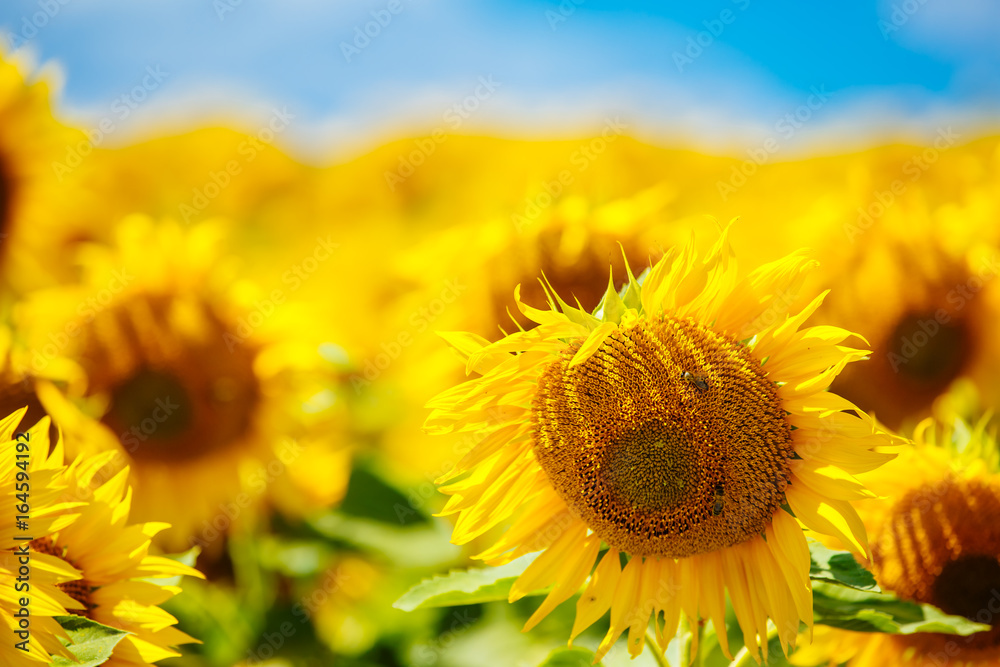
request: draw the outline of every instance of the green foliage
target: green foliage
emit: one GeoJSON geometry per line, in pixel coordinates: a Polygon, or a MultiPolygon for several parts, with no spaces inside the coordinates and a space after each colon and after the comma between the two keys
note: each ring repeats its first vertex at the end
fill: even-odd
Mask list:
{"type": "Polygon", "coordinates": [[[361,462],[355,464],[345,496],[339,507],[341,513],[355,517],[372,519],[398,526],[428,523],[430,519],[420,506],[415,506],[407,496],[378,475],[373,464],[361,462]]]}
{"type": "Polygon", "coordinates": [[[70,637],[70,642],[63,641],[76,658],[76,662],[60,657],[54,657],[52,665],[59,667],[95,667],[105,662],[110,658],[115,647],[129,632],[106,626],[81,616],[70,615],[55,618],[70,637]]]}
{"type": "MultiPolygon", "coordinates": [[[[538,667],[592,667],[595,654],[588,649],[577,647],[571,648],[562,648],[554,650],[538,667]]],[[[600,667],[603,663],[596,663],[596,667],[600,667]]]]}
{"type": "Polygon", "coordinates": [[[860,565],[851,553],[846,551],[837,551],[829,549],[819,542],[809,539],[809,548],[811,560],[810,578],[815,581],[820,581],[832,583],[860,590],[879,592],[879,588],[872,573],[860,565]]]}
{"type": "Polygon", "coordinates": [[[872,573],[862,567],[850,552],[832,550],[811,539],[809,545],[811,560],[810,578],[814,580],[813,595],[815,623],[860,632],[880,632],[892,634],[910,634],[920,632],[934,632],[966,636],[989,628],[959,616],[951,616],[930,605],[901,600],[892,595],[881,592],[872,573]]]}
{"type": "Polygon", "coordinates": [[[510,588],[516,579],[533,560],[532,556],[525,556],[503,566],[460,570],[454,570],[445,575],[439,575],[424,580],[412,588],[392,605],[404,611],[412,611],[419,608],[464,605],[507,599],[510,588]]]}
{"type": "Polygon", "coordinates": [[[891,634],[911,634],[919,632],[931,632],[966,636],[984,630],[989,630],[989,626],[976,623],[963,617],[948,615],[930,605],[901,600],[894,596],[877,592],[856,590],[834,584],[816,583],[813,592],[815,623],[860,632],[881,632],[891,634]]]}

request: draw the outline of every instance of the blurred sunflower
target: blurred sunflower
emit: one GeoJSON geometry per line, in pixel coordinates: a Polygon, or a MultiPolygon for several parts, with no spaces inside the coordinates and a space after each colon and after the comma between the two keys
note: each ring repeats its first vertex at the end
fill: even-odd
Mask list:
{"type": "Polygon", "coordinates": [[[23,408],[6,415],[0,423],[0,512],[6,519],[0,527],[0,625],[0,663],[11,666],[32,665],[50,662],[50,654],[73,658],[58,640],[67,636],[53,617],[65,615],[71,610],[80,609],[81,605],[62,590],[80,577],[79,571],[61,560],[42,554],[31,553],[28,557],[30,570],[30,633],[28,637],[14,635],[20,629],[16,615],[20,608],[20,600],[27,592],[17,578],[29,542],[24,541],[25,532],[17,529],[14,519],[21,512],[16,509],[24,500],[17,497],[27,476],[30,498],[29,536],[42,539],[64,528],[76,519],[80,503],[62,497],[67,484],[61,446],[49,449],[49,419],[43,419],[25,432],[27,449],[19,448],[15,436],[27,410],[23,408]],[[28,454],[28,459],[18,458],[18,454],[28,454]],[[24,641],[25,650],[16,647],[24,641]]]}
{"type": "MultiPolygon", "coordinates": [[[[186,232],[170,221],[158,225],[138,215],[118,225],[116,247],[86,246],[81,249],[82,284],[35,292],[19,306],[14,315],[26,334],[22,373],[52,380],[60,388],[47,406],[56,421],[67,430],[100,420],[99,433],[90,433],[90,448],[117,450],[116,466],[129,465],[136,491],[135,510],[140,519],[166,520],[174,526],[157,539],[174,550],[196,542],[212,542],[244,513],[252,513],[274,484],[289,484],[301,474],[307,482],[316,478],[315,465],[302,460],[304,446],[330,445],[337,432],[332,428],[300,445],[301,423],[324,424],[331,401],[307,402],[323,385],[312,329],[300,327],[302,313],[277,290],[263,294],[255,284],[238,280],[236,259],[221,254],[223,224],[201,224],[186,232]],[[48,379],[51,370],[67,366],[77,369],[48,379]]],[[[343,457],[325,457],[323,462],[338,466],[326,478],[344,484],[343,457]]],[[[314,495],[328,502],[338,489],[333,483],[314,495]]]]}
{"type": "Polygon", "coordinates": [[[79,174],[75,172],[78,164],[68,168],[66,156],[81,146],[92,148],[84,133],[61,124],[53,118],[51,107],[51,73],[40,72],[20,59],[0,59],[0,241],[0,268],[5,282],[20,291],[51,282],[55,276],[63,276],[67,247],[80,232],[78,228],[65,224],[55,210],[63,206],[71,206],[82,192],[76,185],[79,174]],[[26,80],[28,71],[36,79],[29,84],[26,80]]]}
{"type": "Polygon", "coordinates": [[[849,502],[872,495],[852,475],[878,466],[892,456],[871,449],[892,442],[863,412],[825,389],[845,365],[866,353],[840,344],[852,334],[836,327],[799,328],[822,302],[823,294],[795,317],[782,317],[786,294],[796,291],[812,262],[799,253],[761,267],[740,280],[727,239],[728,227],[702,261],[690,243],[657,261],[641,284],[631,275],[621,295],[609,285],[594,315],[566,304],[552,291],[547,312],[524,305],[515,289],[516,306],[537,326],[490,343],[474,333],[442,334],[468,358],[467,369],[482,375],[435,397],[426,427],[431,433],[476,432],[482,439],[445,478],[468,475],[441,488],[450,498],[442,514],[459,514],[452,541],[463,545],[524,509],[496,545],[476,557],[497,565],[533,551],[542,551],[512,586],[510,600],[551,585],[553,589],[524,628],[529,629],[586,583],[604,542],[608,545],[578,602],[572,638],[611,610],[611,626],[598,650],[599,660],[627,628],[629,653],[640,654],[651,615],[658,646],[664,652],[683,612],[693,624],[702,616],[722,628],[728,591],[749,652],[758,654],[766,639],[768,618],[774,619],[783,647],[793,646],[800,622],[812,623],[808,549],[800,524],[868,552],[864,527],[849,502]]]}
{"type": "MultiPolygon", "coordinates": [[[[956,153],[954,169],[966,181],[940,188],[952,194],[943,202],[936,183],[905,184],[903,194],[895,195],[887,190],[849,214],[856,219],[834,231],[840,238],[823,240],[824,284],[838,287],[830,300],[817,313],[816,322],[845,326],[865,336],[873,348],[871,362],[846,369],[832,387],[894,429],[911,430],[919,420],[931,414],[935,401],[945,394],[957,379],[968,378],[976,385],[988,405],[995,405],[1000,398],[994,378],[1000,365],[1000,346],[992,332],[1000,312],[1000,290],[995,279],[1000,270],[1000,236],[995,222],[1000,214],[1000,147],[994,145],[992,158],[975,154],[984,150],[973,146],[964,160],[956,153]],[[853,245],[843,243],[844,233],[853,245]]],[[[866,194],[873,189],[869,178],[858,177],[866,194]]],[[[869,171],[878,167],[877,155],[872,157],[869,171]]]]}
{"type": "Polygon", "coordinates": [[[966,636],[926,633],[899,635],[851,632],[826,628],[816,635],[814,643],[793,656],[796,665],[849,663],[850,667],[885,665],[996,665],[1000,659],[1000,531],[995,517],[1000,516],[1000,453],[994,433],[988,432],[985,419],[972,428],[960,421],[946,428],[926,419],[916,431],[916,447],[908,448],[895,460],[876,471],[861,476],[865,483],[885,500],[859,502],[858,510],[872,538],[872,566],[878,585],[902,598],[936,606],[945,612],[991,626],[990,630],[966,636]]]}
{"type": "Polygon", "coordinates": [[[102,484],[98,475],[116,452],[106,452],[95,456],[76,459],[69,467],[66,475],[67,485],[62,497],[85,502],[72,523],[50,535],[33,540],[30,547],[36,552],[58,558],[79,571],[80,579],[60,585],[80,606],[79,614],[104,625],[130,632],[115,647],[111,658],[103,664],[111,666],[147,665],[163,659],[180,655],[173,647],[197,641],[174,627],[178,620],[158,606],[181,591],[178,587],[150,581],[183,575],[202,577],[201,573],[176,561],[148,553],[153,536],[169,526],[162,523],[128,524],[132,493],[127,483],[128,469],[121,471],[102,484]]]}

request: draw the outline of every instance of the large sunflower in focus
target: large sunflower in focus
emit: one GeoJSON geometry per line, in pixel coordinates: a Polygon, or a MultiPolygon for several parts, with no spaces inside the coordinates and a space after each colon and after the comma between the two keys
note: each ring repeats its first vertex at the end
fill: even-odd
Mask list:
{"type": "Polygon", "coordinates": [[[915,446],[881,469],[862,476],[867,486],[888,500],[859,502],[858,510],[872,538],[872,567],[879,586],[905,599],[935,605],[947,613],[992,626],[990,630],[964,636],[929,633],[898,635],[850,632],[826,628],[815,636],[815,643],[795,655],[795,664],[847,663],[852,667],[891,665],[933,666],[948,665],[996,665],[1000,660],[1000,524],[1000,454],[994,434],[987,433],[985,420],[972,429],[960,421],[945,429],[928,420],[917,430],[915,446]]]}
{"type": "Polygon", "coordinates": [[[419,409],[433,396],[432,387],[459,382],[462,376],[452,363],[454,352],[441,346],[435,330],[464,330],[491,337],[501,330],[532,327],[536,324],[518,310],[509,286],[522,284],[521,298],[528,303],[541,303],[547,298],[536,277],[543,274],[550,285],[570,303],[579,303],[589,312],[601,301],[606,285],[593,277],[606,274],[609,266],[615,275],[624,276],[626,262],[642,266],[663,255],[662,243],[682,240],[690,226],[664,217],[664,208],[676,195],[669,186],[660,185],[603,203],[572,192],[568,189],[554,197],[543,188],[526,191],[528,205],[521,204],[512,212],[426,235],[412,252],[401,252],[395,263],[399,274],[396,284],[407,291],[376,310],[378,316],[387,318],[379,329],[389,332],[404,332],[410,345],[381,373],[387,354],[395,351],[396,339],[372,338],[380,347],[371,348],[358,379],[371,380],[381,395],[401,397],[399,410],[380,410],[379,417],[402,416],[387,429],[384,446],[403,476],[421,473],[430,481],[458,462],[468,443],[459,438],[428,439],[415,448],[412,436],[422,420],[419,409]]]}
{"type": "MultiPolygon", "coordinates": [[[[133,217],[119,225],[116,247],[88,246],[81,255],[84,283],[33,294],[16,312],[29,352],[22,362],[24,374],[46,378],[49,370],[73,364],[78,370],[72,383],[64,371],[54,378],[62,399],[46,406],[62,428],[87,427],[91,417],[101,422],[100,432],[88,435],[93,447],[118,451],[117,465],[131,467],[138,519],[167,521],[174,526],[160,538],[165,546],[178,550],[193,542],[212,542],[279,485],[293,485],[300,474],[312,480],[316,472],[300,442],[302,405],[322,384],[316,379],[318,355],[304,330],[292,335],[292,321],[301,314],[292,303],[277,303],[275,290],[263,293],[252,284],[238,279],[233,261],[221,253],[223,226],[205,223],[186,231],[169,221],[158,225],[143,217],[133,217]]],[[[343,480],[340,462],[327,479],[343,480]]],[[[322,423],[321,405],[310,417],[313,423],[322,423]]],[[[310,438],[308,446],[329,444],[321,438],[310,438]]]]}
{"type": "Polygon", "coordinates": [[[569,306],[550,292],[550,310],[534,310],[515,297],[520,312],[538,326],[491,343],[474,334],[445,334],[468,359],[467,369],[481,375],[436,397],[426,427],[432,432],[474,431],[482,438],[446,478],[467,474],[441,489],[451,497],[443,513],[458,514],[453,541],[463,544],[513,517],[513,523],[497,544],[478,556],[495,565],[529,552],[542,551],[511,588],[511,600],[550,585],[554,588],[526,625],[527,630],[588,582],[577,604],[574,637],[611,609],[611,626],[598,650],[598,660],[626,629],[630,654],[639,655],[651,616],[659,649],[664,651],[683,613],[695,624],[700,616],[723,628],[727,591],[750,652],[758,653],[767,636],[767,618],[773,619],[784,648],[793,645],[801,621],[812,624],[808,550],[801,525],[835,537],[867,554],[865,530],[850,502],[871,495],[852,475],[875,468],[890,457],[871,448],[892,442],[862,412],[825,388],[847,363],[862,358],[866,352],[841,345],[852,334],[836,327],[799,328],[822,302],[822,294],[794,318],[778,315],[813,263],[800,253],[761,267],[741,280],[727,240],[728,229],[702,260],[690,244],[670,252],[653,266],[640,285],[631,275],[621,296],[610,285],[594,315],[569,306]]]}

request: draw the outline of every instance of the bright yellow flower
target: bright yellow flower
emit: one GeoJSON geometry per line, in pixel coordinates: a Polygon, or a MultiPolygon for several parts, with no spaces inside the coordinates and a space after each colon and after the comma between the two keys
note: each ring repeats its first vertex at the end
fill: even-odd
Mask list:
{"type": "Polygon", "coordinates": [[[172,647],[195,640],[175,628],[176,619],[158,606],[181,591],[179,587],[148,581],[184,575],[202,577],[199,572],[176,561],[149,554],[152,537],[169,526],[163,523],[128,524],[132,495],[128,482],[128,469],[123,470],[101,484],[100,473],[116,452],[108,452],[97,456],[77,459],[69,466],[66,477],[68,484],[62,497],[85,502],[74,521],[52,535],[35,540],[31,546],[37,552],[55,556],[79,571],[81,579],[62,586],[82,607],[80,614],[105,625],[130,632],[115,647],[112,657],[104,664],[110,666],[145,665],[180,654],[172,647]]]}
{"type": "MultiPolygon", "coordinates": [[[[378,410],[384,431],[381,447],[402,478],[423,477],[425,484],[439,476],[462,457],[455,453],[469,444],[456,439],[424,438],[416,445],[414,433],[422,421],[420,408],[433,396],[434,387],[461,381],[461,375],[451,362],[455,353],[441,346],[435,330],[465,330],[489,337],[502,330],[535,325],[517,309],[509,286],[522,284],[522,299],[530,304],[544,301],[545,295],[537,277],[541,275],[570,303],[578,301],[588,312],[598,305],[606,286],[592,277],[604,274],[610,266],[615,275],[624,275],[626,261],[639,266],[663,255],[663,241],[683,241],[689,226],[663,217],[662,208],[673,196],[668,188],[656,187],[598,205],[581,196],[565,193],[554,199],[544,188],[539,192],[549,198],[515,214],[496,215],[428,234],[419,245],[398,255],[393,265],[400,292],[388,304],[373,309],[382,322],[352,381],[352,387],[371,388],[382,406],[393,400],[398,407],[378,410]]],[[[529,200],[534,201],[539,193],[531,192],[529,200]]]]}
{"type": "Polygon", "coordinates": [[[81,606],[61,589],[81,576],[75,568],[53,557],[35,553],[23,554],[29,543],[25,538],[46,539],[75,520],[80,503],[62,498],[67,484],[62,448],[58,445],[50,451],[48,419],[44,419],[25,431],[25,437],[14,439],[25,413],[23,408],[6,416],[0,423],[0,516],[5,517],[0,529],[0,663],[12,666],[49,664],[51,655],[71,656],[58,640],[66,634],[52,617],[64,615],[81,606]],[[17,528],[14,518],[23,513],[17,507],[27,501],[30,511],[25,531],[17,528]],[[22,597],[28,597],[29,630],[20,627],[22,597]],[[16,635],[18,631],[31,633],[28,637],[16,635]],[[27,497],[17,497],[24,492],[27,483],[27,497]],[[17,648],[20,643],[26,650],[17,648]]]}
{"type": "Polygon", "coordinates": [[[51,283],[55,278],[68,276],[67,248],[80,233],[80,228],[66,221],[65,210],[72,210],[82,193],[77,183],[80,172],[65,166],[66,154],[81,145],[91,147],[84,133],[64,126],[54,119],[51,109],[51,77],[22,62],[0,58],[0,233],[4,242],[0,246],[0,260],[4,282],[19,291],[51,283]],[[27,83],[28,71],[35,80],[27,83]]]}
{"type": "MultiPolygon", "coordinates": [[[[262,291],[255,283],[239,279],[235,258],[221,253],[225,235],[221,224],[204,224],[185,230],[169,221],[158,225],[138,215],[119,225],[116,247],[86,246],[81,257],[83,283],[31,294],[15,313],[27,340],[22,372],[51,379],[48,406],[54,420],[67,430],[87,428],[90,448],[117,451],[116,466],[129,465],[136,493],[135,509],[139,519],[165,520],[174,526],[156,539],[173,551],[197,543],[220,546],[216,538],[273,492],[290,487],[275,498],[286,503],[307,502],[294,492],[298,481],[316,479],[316,463],[303,454],[311,447],[337,447],[338,430],[331,425],[331,401],[309,402],[324,389],[318,347],[324,331],[301,324],[308,315],[281,290],[262,291]],[[91,419],[100,420],[100,428],[92,428],[91,419]],[[326,428],[310,433],[305,426],[326,428]]],[[[329,504],[344,490],[343,457],[323,457],[327,474],[322,491],[311,495],[329,504]]]]}
{"type": "Polygon", "coordinates": [[[857,508],[872,538],[872,568],[879,586],[905,599],[935,605],[945,612],[991,626],[991,630],[965,636],[926,633],[903,635],[851,632],[829,629],[817,634],[815,643],[795,655],[796,664],[847,663],[852,667],[903,665],[938,667],[943,664],[963,666],[996,665],[1000,659],[1000,531],[996,519],[1000,512],[1000,454],[994,433],[987,432],[985,420],[972,429],[958,421],[954,427],[940,428],[928,420],[917,431],[916,444],[884,467],[862,476],[863,481],[884,499],[861,502],[857,508]]]}
{"type": "Polygon", "coordinates": [[[426,425],[431,433],[474,432],[482,438],[447,477],[468,474],[441,489],[451,497],[443,514],[458,514],[453,540],[461,545],[514,517],[513,523],[497,544],[477,557],[498,565],[530,552],[542,551],[511,588],[511,601],[550,585],[555,587],[526,625],[527,630],[589,581],[579,599],[573,637],[611,610],[611,626],[597,653],[602,657],[626,628],[630,654],[640,653],[651,615],[660,651],[664,651],[682,612],[694,623],[700,616],[723,628],[727,591],[749,649],[758,653],[772,618],[784,647],[793,645],[801,622],[812,623],[808,552],[801,524],[868,552],[864,529],[850,501],[871,496],[852,474],[872,469],[891,457],[871,450],[892,441],[849,402],[824,390],[847,363],[862,358],[866,352],[841,345],[852,334],[836,327],[799,328],[822,302],[822,294],[798,315],[786,316],[788,298],[814,263],[799,252],[740,278],[725,233],[702,260],[690,244],[671,251],[653,266],[641,285],[630,275],[623,297],[609,287],[595,315],[569,306],[550,293],[550,310],[535,310],[514,297],[521,312],[537,326],[490,343],[476,334],[444,334],[468,359],[467,369],[481,375],[436,397],[426,425]],[[599,558],[602,541],[609,549],[599,558]]]}
{"type": "Polygon", "coordinates": [[[996,224],[1000,210],[1000,145],[995,138],[951,149],[925,171],[912,172],[931,148],[882,148],[863,154],[843,167],[855,185],[833,212],[833,222],[803,219],[801,226],[814,231],[823,269],[817,272],[821,286],[835,288],[831,297],[818,312],[813,322],[841,325],[862,334],[872,347],[871,362],[847,368],[832,387],[889,426],[909,432],[921,419],[932,414],[935,401],[946,394],[957,380],[971,380],[988,406],[1000,404],[1000,395],[995,377],[1000,366],[1000,345],[994,331],[1000,312],[1000,229],[996,224]]]}

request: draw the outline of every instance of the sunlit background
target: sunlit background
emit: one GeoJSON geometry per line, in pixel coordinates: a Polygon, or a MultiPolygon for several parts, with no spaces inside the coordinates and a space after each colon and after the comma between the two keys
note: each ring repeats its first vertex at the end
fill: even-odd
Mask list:
{"type": "MultiPolygon", "coordinates": [[[[49,414],[62,436],[68,458],[114,452],[107,475],[129,465],[133,521],[170,523],[149,548],[198,567],[206,580],[184,577],[180,594],[161,604],[197,640],[156,664],[197,667],[314,665],[483,667],[590,664],[576,652],[545,662],[570,634],[574,605],[566,602],[530,633],[519,632],[541,598],[508,603],[497,590],[453,599],[410,590],[426,578],[469,566],[500,534],[498,529],[461,547],[449,542],[455,517],[434,517],[445,504],[435,485],[472,446],[468,436],[429,437],[422,430],[430,398],[465,379],[462,361],[435,332],[464,330],[491,340],[529,322],[516,310],[514,287],[536,308],[546,301],[539,275],[592,311],[611,278],[620,288],[627,260],[637,272],[693,233],[704,248],[732,218],[732,242],[748,269],[808,246],[822,263],[807,287],[834,290],[812,321],[861,332],[874,352],[864,367],[845,371],[833,388],[907,438],[927,416],[955,415],[972,422],[1000,404],[1000,290],[991,280],[1000,269],[1000,4],[987,0],[775,4],[752,0],[699,3],[385,0],[351,2],[218,0],[8,0],[0,5],[0,41],[11,69],[0,82],[0,172],[3,177],[3,415],[28,404],[27,424],[49,414]],[[934,317],[941,327],[920,343],[934,317]]],[[[631,663],[622,641],[601,664],[655,666],[648,651],[631,663]]],[[[604,633],[591,628],[574,642],[592,651],[604,633]]],[[[728,664],[716,646],[704,651],[705,664],[728,664]]],[[[517,560],[488,583],[518,575],[517,560]]],[[[785,308],[803,307],[811,297],[791,295],[785,308]]]]}

